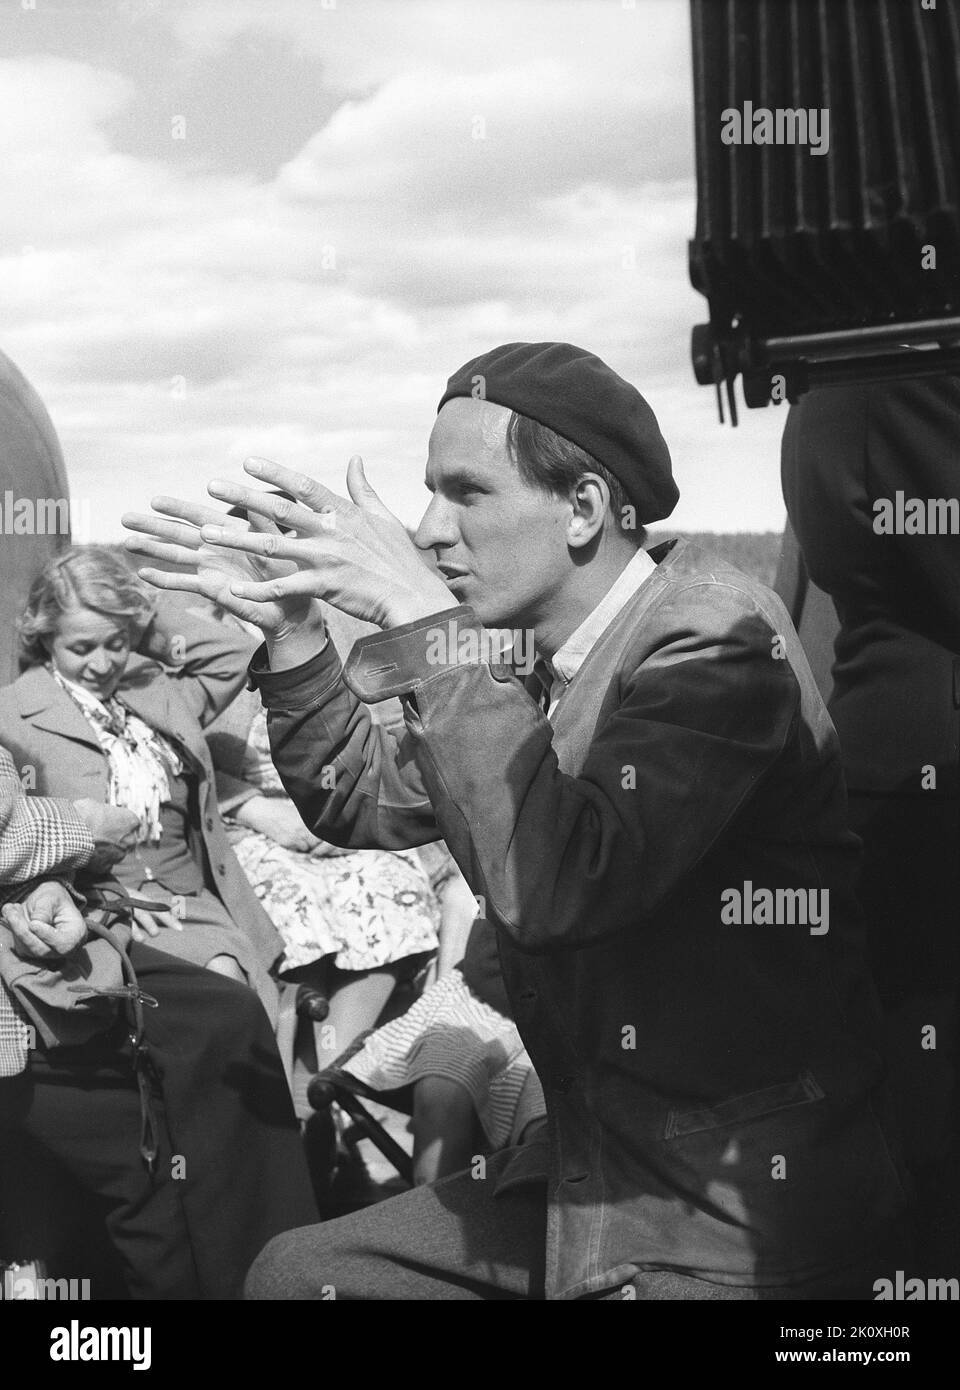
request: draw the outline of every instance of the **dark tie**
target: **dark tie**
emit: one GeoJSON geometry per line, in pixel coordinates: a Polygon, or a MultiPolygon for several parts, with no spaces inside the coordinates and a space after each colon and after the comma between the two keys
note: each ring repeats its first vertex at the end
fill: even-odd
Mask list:
{"type": "Polygon", "coordinates": [[[534,664],[533,672],[540,682],[540,692],[533,692],[541,709],[546,713],[550,704],[550,695],[553,683],[553,678],[545,659],[538,657],[534,664]]]}

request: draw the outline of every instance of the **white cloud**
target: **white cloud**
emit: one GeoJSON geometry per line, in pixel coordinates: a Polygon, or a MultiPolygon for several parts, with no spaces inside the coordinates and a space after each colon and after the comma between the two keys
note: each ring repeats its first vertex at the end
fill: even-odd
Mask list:
{"type": "Polygon", "coordinates": [[[557,58],[543,59],[478,75],[405,73],[390,80],[367,99],[346,101],[327,124],[281,172],[280,187],[285,193],[322,204],[376,204],[393,218],[460,227],[469,219],[494,232],[528,211],[538,201],[587,186],[635,189],[643,180],[676,176],[684,171],[673,141],[663,141],[658,129],[664,113],[633,81],[615,81],[603,72],[582,73],[575,82],[576,66],[557,58]]]}
{"type": "Polygon", "coordinates": [[[687,0],[536,0],[358,0],[337,0],[333,7],[321,0],[275,0],[268,6],[254,0],[185,0],[166,8],[179,39],[202,60],[241,35],[285,37],[297,52],[321,58],[327,83],[343,90],[370,90],[404,70],[471,75],[539,61],[547,52],[563,56],[574,75],[596,72],[634,82],[654,103],[675,100],[679,78],[689,88],[690,58],[687,0]]]}
{"type": "Polygon", "coordinates": [[[695,386],[688,363],[688,330],[707,310],[687,283],[686,242],[693,225],[685,6],[641,2],[633,11],[597,0],[547,4],[356,4],[341,0],[333,11],[316,4],[202,4],[151,11],[176,26],[197,79],[236,34],[285,36],[294,52],[321,54],[325,81],[342,94],[333,115],[268,178],[222,172],[191,157],[141,158],[120,151],[117,135],[139,91],[128,74],[53,55],[32,55],[0,62],[0,150],[6,190],[0,209],[0,343],[43,393],[62,439],[74,492],[90,499],[98,536],[116,536],[122,511],[159,491],[200,491],[200,480],[257,452],[309,469],[340,489],[348,456],[359,449],[388,502],[408,522],[419,516],[426,438],[446,375],[463,361],[499,341],[560,338],[593,349],[651,396],[691,500],[680,503],[679,525],[715,529],[779,524],[775,421],[754,419],[740,437],[719,434],[711,394],[695,386]],[[486,121],[485,139],[472,138],[477,115],[486,121]]]}

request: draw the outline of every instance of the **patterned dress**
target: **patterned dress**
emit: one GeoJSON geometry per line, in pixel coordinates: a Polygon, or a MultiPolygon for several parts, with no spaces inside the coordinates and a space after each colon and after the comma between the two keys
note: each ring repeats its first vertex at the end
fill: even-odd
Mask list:
{"type": "MultiPolygon", "coordinates": [[[[340,970],[364,971],[409,959],[412,970],[437,949],[441,907],[416,851],[363,850],[329,855],[324,844],[309,852],[287,849],[273,840],[228,818],[227,823],[232,846],[256,893],[284,939],[285,951],[279,967],[282,973],[329,957],[340,970]]],[[[271,758],[265,710],[254,715],[243,764],[243,778],[264,796],[287,798],[271,758]]]]}
{"type": "Polygon", "coordinates": [[[469,1095],[491,1152],[519,1143],[528,1126],[546,1115],[545,1096],[515,1024],[473,993],[458,967],[430,986],[405,1014],[373,1031],[355,1054],[342,1064],[344,1070],[376,1092],[396,1090],[431,1076],[457,1082],[469,1095]]]}

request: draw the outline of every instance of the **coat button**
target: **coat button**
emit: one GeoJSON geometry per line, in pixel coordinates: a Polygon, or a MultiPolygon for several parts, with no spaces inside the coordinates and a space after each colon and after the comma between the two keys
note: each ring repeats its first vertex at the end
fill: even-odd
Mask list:
{"type": "Polygon", "coordinates": [[[214,822],[212,816],[207,816],[205,820],[205,825],[207,830],[212,831],[214,827],[214,822]]]}
{"type": "Polygon", "coordinates": [[[225,876],[227,871],[225,863],[219,863],[217,866],[217,871],[220,876],[225,876]]]}
{"type": "Polygon", "coordinates": [[[573,1086],[575,1079],[572,1075],[566,1074],[556,1077],[555,1089],[562,1094],[566,1094],[573,1086]]]}

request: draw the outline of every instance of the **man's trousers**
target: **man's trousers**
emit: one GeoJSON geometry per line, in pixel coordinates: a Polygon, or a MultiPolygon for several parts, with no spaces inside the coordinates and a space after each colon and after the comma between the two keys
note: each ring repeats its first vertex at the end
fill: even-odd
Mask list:
{"type": "MultiPolygon", "coordinates": [[[[355,1214],[276,1237],[256,1261],[247,1280],[246,1298],[257,1300],[459,1301],[542,1300],[545,1296],[546,1185],[543,1181],[511,1188],[494,1197],[492,1190],[515,1148],[487,1158],[482,1178],[466,1171],[397,1196],[355,1214]]],[[[590,1296],[597,1300],[743,1300],[873,1299],[873,1280],[903,1265],[912,1248],[912,1228],[906,1220],[870,1258],[818,1280],[796,1285],[759,1288],[720,1285],[669,1270],[642,1271],[629,1283],[590,1296]]]]}
{"type": "Polygon", "coordinates": [[[156,1075],[151,1105],[159,1121],[159,1152],[152,1177],[140,1155],[141,1107],[124,1021],[80,1047],[33,1051],[24,1074],[0,1081],[0,1260],[43,1258],[50,1277],[91,1278],[90,1230],[77,1234],[90,1213],[106,1232],[117,1266],[92,1281],[91,1298],[121,1296],[161,1299],[231,1299],[239,1296],[248,1266],[265,1243],[280,1232],[318,1219],[298,1129],[280,1060],[266,1014],[253,991],[232,981],[134,942],[129,951],[142,991],[158,1000],[158,1008],[144,1007],[145,1036],[156,1075]]]}

